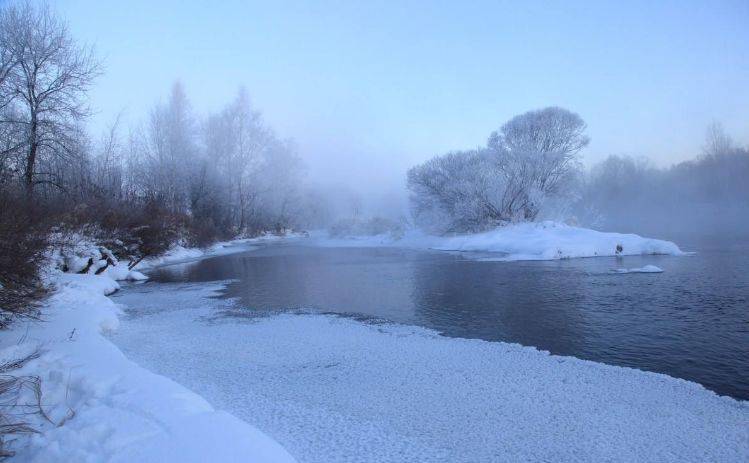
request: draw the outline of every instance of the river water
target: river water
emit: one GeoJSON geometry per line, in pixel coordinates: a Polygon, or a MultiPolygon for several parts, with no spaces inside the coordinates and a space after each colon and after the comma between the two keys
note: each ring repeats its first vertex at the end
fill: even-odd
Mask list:
{"type": "Polygon", "coordinates": [[[720,394],[749,400],[749,243],[712,241],[681,246],[697,253],[688,257],[656,256],[577,259],[554,261],[503,262],[486,260],[486,256],[392,248],[325,248],[305,245],[304,241],[268,245],[248,252],[219,256],[191,263],[159,268],[151,273],[150,285],[231,280],[223,296],[236,299],[239,310],[254,315],[302,308],[337,313],[363,320],[382,320],[430,328],[446,336],[518,343],[563,355],[661,373],[699,383],[720,394]],[[663,273],[614,273],[614,269],[642,267],[649,264],[663,268],[663,273]]]}

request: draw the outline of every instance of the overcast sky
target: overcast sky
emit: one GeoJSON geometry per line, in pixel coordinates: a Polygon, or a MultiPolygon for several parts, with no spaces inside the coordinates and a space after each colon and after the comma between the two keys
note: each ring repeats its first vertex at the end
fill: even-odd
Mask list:
{"type": "Polygon", "coordinates": [[[739,142],[749,142],[749,1],[549,2],[427,2],[141,1],[61,0],[54,4],[68,21],[75,38],[94,45],[107,66],[91,97],[96,113],[91,126],[99,131],[124,109],[127,121],[143,119],[155,102],[166,97],[173,80],[181,80],[198,114],[217,109],[232,98],[242,83],[265,118],[281,136],[294,138],[313,178],[344,180],[355,186],[392,187],[403,183],[405,169],[414,163],[450,150],[475,147],[508,118],[531,109],[557,104],[579,113],[587,123],[592,142],[583,155],[588,164],[611,154],[645,155],[661,166],[697,155],[708,123],[718,119],[739,142]]]}

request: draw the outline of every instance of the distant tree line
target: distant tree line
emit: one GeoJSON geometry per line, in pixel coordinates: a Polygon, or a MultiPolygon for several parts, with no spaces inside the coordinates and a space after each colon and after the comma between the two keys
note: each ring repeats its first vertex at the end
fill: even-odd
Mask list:
{"type": "Polygon", "coordinates": [[[687,235],[749,236],[749,150],[736,144],[716,122],[708,128],[702,153],[694,160],[682,162],[666,168],[657,168],[645,159],[626,156],[611,156],[593,167],[585,176],[572,211],[582,224],[609,230],[666,235],[675,239],[687,235]]]}

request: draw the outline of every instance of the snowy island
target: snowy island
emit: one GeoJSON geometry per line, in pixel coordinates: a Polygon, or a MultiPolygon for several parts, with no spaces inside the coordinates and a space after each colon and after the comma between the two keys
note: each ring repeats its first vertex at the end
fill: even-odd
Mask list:
{"type": "Polygon", "coordinates": [[[626,234],[598,231],[551,221],[520,223],[477,234],[457,234],[450,236],[435,236],[426,234],[416,229],[408,229],[404,235],[395,237],[390,234],[381,234],[369,236],[350,236],[342,238],[330,239],[324,232],[315,235],[317,244],[324,246],[349,246],[353,247],[368,246],[388,246],[449,251],[491,253],[499,260],[515,261],[520,260],[548,260],[574,258],[637,255],[684,255],[683,251],[673,242],[655,239],[645,238],[635,234],[626,234]]]}

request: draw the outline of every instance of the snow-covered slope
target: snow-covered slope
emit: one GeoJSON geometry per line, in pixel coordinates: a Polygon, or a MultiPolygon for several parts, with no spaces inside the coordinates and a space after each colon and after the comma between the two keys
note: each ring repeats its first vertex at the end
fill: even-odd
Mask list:
{"type": "Polygon", "coordinates": [[[366,237],[353,237],[349,239],[328,239],[319,235],[315,241],[321,246],[387,246],[434,249],[449,251],[496,253],[503,260],[548,260],[566,258],[625,255],[657,254],[680,255],[684,254],[674,242],[647,238],[634,234],[603,232],[547,221],[536,223],[523,223],[506,226],[482,233],[440,237],[427,235],[415,230],[409,230],[402,239],[394,239],[385,235],[366,237]]]}
{"type": "MultiPolygon", "coordinates": [[[[106,296],[120,287],[117,282],[105,275],[56,274],[52,278],[58,289],[45,304],[42,322],[17,323],[14,329],[0,333],[0,360],[15,359],[38,348],[43,352],[40,357],[27,363],[16,375],[41,376],[42,407],[51,422],[36,413],[22,417],[42,432],[16,441],[13,448],[17,453],[12,461],[25,462],[203,462],[210,461],[233,462],[290,462],[295,461],[281,446],[254,427],[228,413],[216,410],[201,397],[167,378],[151,373],[127,359],[102,333],[118,326],[118,306],[106,296]]],[[[36,400],[31,387],[23,390],[22,403],[34,404],[36,400]]],[[[35,411],[31,405],[26,411],[35,411]]]]}

